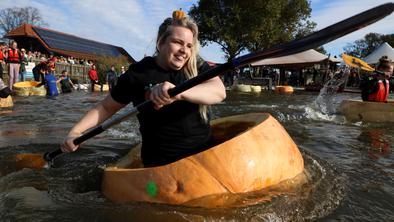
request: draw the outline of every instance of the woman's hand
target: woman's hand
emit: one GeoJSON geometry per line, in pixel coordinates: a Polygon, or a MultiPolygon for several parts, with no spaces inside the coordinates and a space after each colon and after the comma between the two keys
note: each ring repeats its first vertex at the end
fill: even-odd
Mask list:
{"type": "Polygon", "coordinates": [[[74,145],[73,141],[75,141],[73,140],[81,135],[82,134],[74,132],[70,132],[66,138],[64,140],[60,147],[62,151],[63,152],[67,153],[76,151],[79,147],[79,145],[74,145]]]}
{"type": "Polygon", "coordinates": [[[173,102],[181,99],[181,95],[179,94],[171,98],[169,94],[168,95],[168,90],[175,87],[176,86],[171,83],[166,81],[166,82],[161,83],[156,85],[151,89],[151,94],[150,92],[149,98],[154,104],[154,108],[157,110],[164,106],[165,105],[171,104],[173,102]]]}

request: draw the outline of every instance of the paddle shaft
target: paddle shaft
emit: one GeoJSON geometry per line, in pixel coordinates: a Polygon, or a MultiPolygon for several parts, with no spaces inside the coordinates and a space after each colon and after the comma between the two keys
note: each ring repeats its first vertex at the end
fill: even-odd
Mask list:
{"type": "MultiPolygon", "coordinates": [[[[189,89],[205,81],[237,67],[240,67],[249,64],[258,60],[283,56],[294,54],[310,49],[315,48],[371,24],[391,14],[394,9],[394,3],[386,3],[356,15],[311,34],[303,38],[279,45],[270,49],[260,50],[234,59],[207,71],[193,78],[188,80],[172,89],[168,91],[170,96],[172,97],[189,89]]],[[[140,104],[128,111],[114,118],[109,119],[100,125],[88,131],[73,141],[76,146],[87,140],[101,133],[110,127],[128,118],[153,107],[153,102],[149,100],[140,104]]],[[[44,154],[44,159],[51,162],[54,158],[62,153],[60,149],[44,154]]]]}

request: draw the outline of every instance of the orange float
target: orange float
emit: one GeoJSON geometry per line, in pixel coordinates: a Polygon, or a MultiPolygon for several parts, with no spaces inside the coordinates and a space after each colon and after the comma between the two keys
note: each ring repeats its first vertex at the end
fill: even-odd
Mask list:
{"type": "Polygon", "coordinates": [[[275,87],[275,91],[276,93],[285,94],[292,94],[294,91],[293,87],[289,86],[277,86],[275,87]]]}
{"type": "Polygon", "coordinates": [[[101,86],[97,84],[95,84],[94,87],[94,91],[96,92],[105,91],[109,91],[109,85],[107,84],[103,84],[102,90],[101,91],[101,86]]]}
{"type": "Polygon", "coordinates": [[[6,97],[8,98],[0,98],[0,108],[6,108],[13,107],[13,101],[11,96],[6,97]]]}
{"type": "Polygon", "coordinates": [[[104,171],[102,185],[102,192],[109,199],[118,203],[122,203],[138,201],[174,204],[182,204],[195,199],[209,195],[231,193],[241,193],[259,190],[292,178],[303,172],[304,166],[303,158],[297,146],[280,123],[269,114],[265,113],[251,113],[247,114],[227,117],[211,121],[214,139],[217,145],[205,151],[166,165],[148,168],[143,168],[137,154],[139,149],[132,149],[129,154],[112,166],[107,167],[104,171]]]}
{"type": "Polygon", "coordinates": [[[20,96],[30,96],[34,95],[39,96],[45,96],[46,94],[46,90],[44,86],[36,87],[41,82],[33,81],[25,81],[23,82],[18,82],[13,85],[13,89],[15,93],[15,95],[20,96]]]}

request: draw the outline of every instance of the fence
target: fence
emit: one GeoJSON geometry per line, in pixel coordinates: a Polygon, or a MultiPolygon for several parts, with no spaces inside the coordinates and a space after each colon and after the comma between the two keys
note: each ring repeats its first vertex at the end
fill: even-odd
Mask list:
{"type": "Polygon", "coordinates": [[[55,67],[56,69],[56,75],[61,74],[62,71],[65,70],[68,72],[71,79],[79,81],[77,82],[79,83],[86,83],[90,82],[89,80],[88,73],[90,66],[85,65],[67,64],[57,63],[55,67]]]}
{"type": "MultiPolygon", "coordinates": [[[[88,72],[90,68],[90,66],[86,65],[72,64],[56,63],[55,70],[55,74],[56,76],[60,76],[60,75],[63,70],[66,70],[73,81],[73,82],[84,83],[89,83],[90,81],[89,82],[88,72]]],[[[3,66],[3,81],[8,84],[8,81],[9,77],[8,73],[9,67],[8,69],[8,64],[4,65],[3,66]]],[[[35,60],[34,63],[37,64],[39,63],[39,60],[35,60]]]]}

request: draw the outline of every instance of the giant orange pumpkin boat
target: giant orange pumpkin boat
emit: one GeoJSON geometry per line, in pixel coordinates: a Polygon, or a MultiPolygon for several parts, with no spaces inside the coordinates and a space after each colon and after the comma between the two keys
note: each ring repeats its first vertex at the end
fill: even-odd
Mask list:
{"type": "Polygon", "coordinates": [[[133,149],[128,155],[112,166],[106,168],[103,175],[102,192],[110,200],[120,203],[140,201],[175,204],[182,204],[195,199],[209,195],[231,193],[241,193],[259,190],[279,183],[285,180],[293,178],[302,172],[304,168],[303,158],[296,145],[283,127],[268,113],[251,113],[247,114],[227,117],[211,121],[213,135],[217,145],[205,151],[166,165],[148,168],[143,168],[137,157],[138,149],[133,149]]]}

